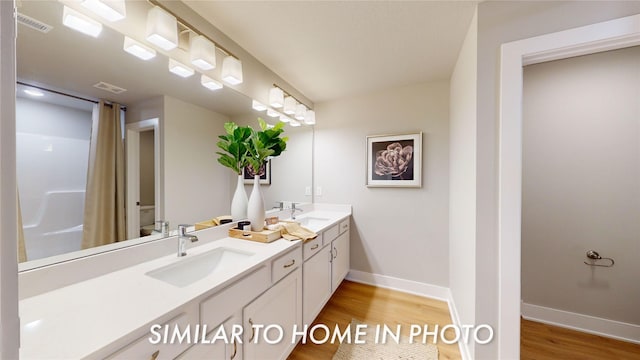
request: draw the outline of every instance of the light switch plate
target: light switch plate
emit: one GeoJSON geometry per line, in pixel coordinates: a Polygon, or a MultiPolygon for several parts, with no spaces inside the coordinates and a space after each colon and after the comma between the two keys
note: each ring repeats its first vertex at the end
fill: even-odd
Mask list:
{"type": "Polygon", "coordinates": [[[305,186],[305,196],[311,196],[312,194],[312,190],[311,186],[307,186],[306,188],[305,186]]]}
{"type": "Polygon", "coordinates": [[[321,186],[317,186],[316,191],[316,195],[318,196],[322,196],[322,188],[321,186]]]}

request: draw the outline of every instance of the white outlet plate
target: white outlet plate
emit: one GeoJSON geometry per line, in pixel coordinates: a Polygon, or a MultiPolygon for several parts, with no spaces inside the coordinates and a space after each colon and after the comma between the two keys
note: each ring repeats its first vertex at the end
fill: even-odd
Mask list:
{"type": "Polygon", "coordinates": [[[322,196],[322,188],[321,186],[317,186],[316,191],[316,195],[318,196],[322,196]]]}
{"type": "Polygon", "coordinates": [[[307,186],[306,188],[305,186],[305,196],[311,196],[312,194],[312,190],[311,186],[307,186]]]}

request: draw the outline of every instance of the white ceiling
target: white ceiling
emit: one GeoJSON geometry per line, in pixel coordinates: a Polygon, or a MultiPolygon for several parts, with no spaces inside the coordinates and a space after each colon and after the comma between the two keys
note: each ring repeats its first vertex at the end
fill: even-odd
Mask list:
{"type": "Polygon", "coordinates": [[[476,1],[216,1],[182,0],[189,6],[314,102],[320,102],[386,88],[431,81],[449,79],[476,5],[476,1]]]}

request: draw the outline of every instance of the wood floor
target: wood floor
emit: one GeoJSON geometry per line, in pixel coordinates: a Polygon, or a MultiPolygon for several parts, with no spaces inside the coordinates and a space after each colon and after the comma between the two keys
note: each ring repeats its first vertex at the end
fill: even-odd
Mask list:
{"type": "MultiPolygon", "coordinates": [[[[372,325],[385,324],[395,329],[399,323],[402,327],[403,335],[408,336],[411,324],[428,325],[430,331],[438,323],[440,327],[452,323],[446,302],[439,301],[395,291],[352,282],[345,280],[340,286],[316,319],[315,323],[321,323],[327,325],[331,330],[337,323],[340,329],[344,329],[353,319],[372,325]]],[[[329,342],[319,345],[310,343],[304,344],[298,344],[288,359],[293,360],[330,360],[339,346],[338,342],[334,345],[329,342]]],[[[440,360],[453,359],[461,359],[457,344],[443,344],[440,340],[437,344],[440,360]]],[[[323,332],[318,331],[317,337],[322,337],[323,332]]]]}
{"type": "Polygon", "coordinates": [[[640,345],[576,331],[522,319],[521,324],[521,359],[528,360],[550,360],[554,359],[571,360],[597,359],[602,360],[608,359],[623,360],[640,359],[640,345]]]}

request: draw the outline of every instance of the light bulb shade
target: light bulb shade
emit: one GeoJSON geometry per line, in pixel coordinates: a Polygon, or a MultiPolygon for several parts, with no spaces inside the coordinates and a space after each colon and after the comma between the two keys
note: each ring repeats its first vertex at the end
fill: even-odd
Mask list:
{"type": "Polygon", "coordinates": [[[68,27],[85,34],[93,37],[97,37],[101,32],[102,28],[102,24],[71,8],[64,6],[63,11],[63,24],[68,27]]]}
{"type": "Polygon", "coordinates": [[[280,108],[283,106],[284,102],[284,95],[283,90],[275,86],[269,90],[269,105],[275,108],[280,108]]]}
{"type": "Polygon", "coordinates": [[[289,125],[293,127],[297,127],[301,126],[301,123],[299,121],[295,120],[292,119],[289,124],[289,125]]]}
{"type": "Polygon", "coordinates": [[[156,56],[156,51],[129,37],[125,35],[124,39],[123,50],[143,60],[148,60],[156,56]]]}
{"type": "Polygon", "coordinates": [[[253,100],[252,103],[252,108],[257,111],[263,111],[267,109],[267,107],[263,104],[255,100],[253,100]]]}
{"type": "Polygon", "coordinates": [[[309,125],[313,125],[316,124],[315,115],[315,111],[313,110],[307,110],[305,114],[305,118],[304,120],[305,124],[309,125]]]}
{"type": "Polygon", "coordinates": [[[291,121],[291,120],[288,116],[284,115],[280,115],[280,121],[287,123],[291,121]]]}
{"type": "Polygon", "coordinates": [[[304,120],[307,109],[305,105],[303,104],[299,104],[296,106],[295,115],[295,119],[302,121],[304,120]]]}
{"type": "Polygon", "coordinates": [[[177,75],[185,78],[188,77],[192,76],[195,72],[194,70],[183,64],[173,59],[169,59],[169,71],[177,75]]]}
{"type": "Polygon", "coordinates": [[[283,112],[286,114],[291,115],[295,114],[296,106],[297,103],[295,99],[291,96],[287,96],[284,100],[284,107],[283,112]]]}
{"type": "Polygon", "coordinates": [[[114,22],[126,18],[126,9],[124,0],[83,0],[82,3],[83,6],[91,11],[109,21],[114,22]]]}
{"type": "Polygon", "coordinates": [[[223,84],[222,83],[203,74],[202,73],[201,80],[201,85],[213,91],[218,90],[223,88],[223,84]]]}
{"type": "Polygon", "coordinates": [[[177,19],[172,15],[160,8],[160,7],[155,6],[150,9],[147,15],[146,32],[146,38],[148,41],[166,51],[176,48],[178,44],[177,19]]]}
{"type": "Polygon", "coordinates": [[[270,108],[268,108],[267,111],[267,116],[272,117],[279,117],[281,114],[278,112],[270,108]]]}
{"type": "Polygon", "coordinates": [[[202,35],[199,35],[192,38],[191,42],[190,51],[190,60],[192,64],[199,68],[203,70],[210,70],[216,68],[216,63],[215,46],[212,42],[202,35]]]}
{"type": "Polygon", "coordinates": [[[243,82],[242,64],[241,64],[240,60],[232,56],[227,56],[223,61],[221,74],[222,80],[232,85],[237,85],[243,82]]]}

